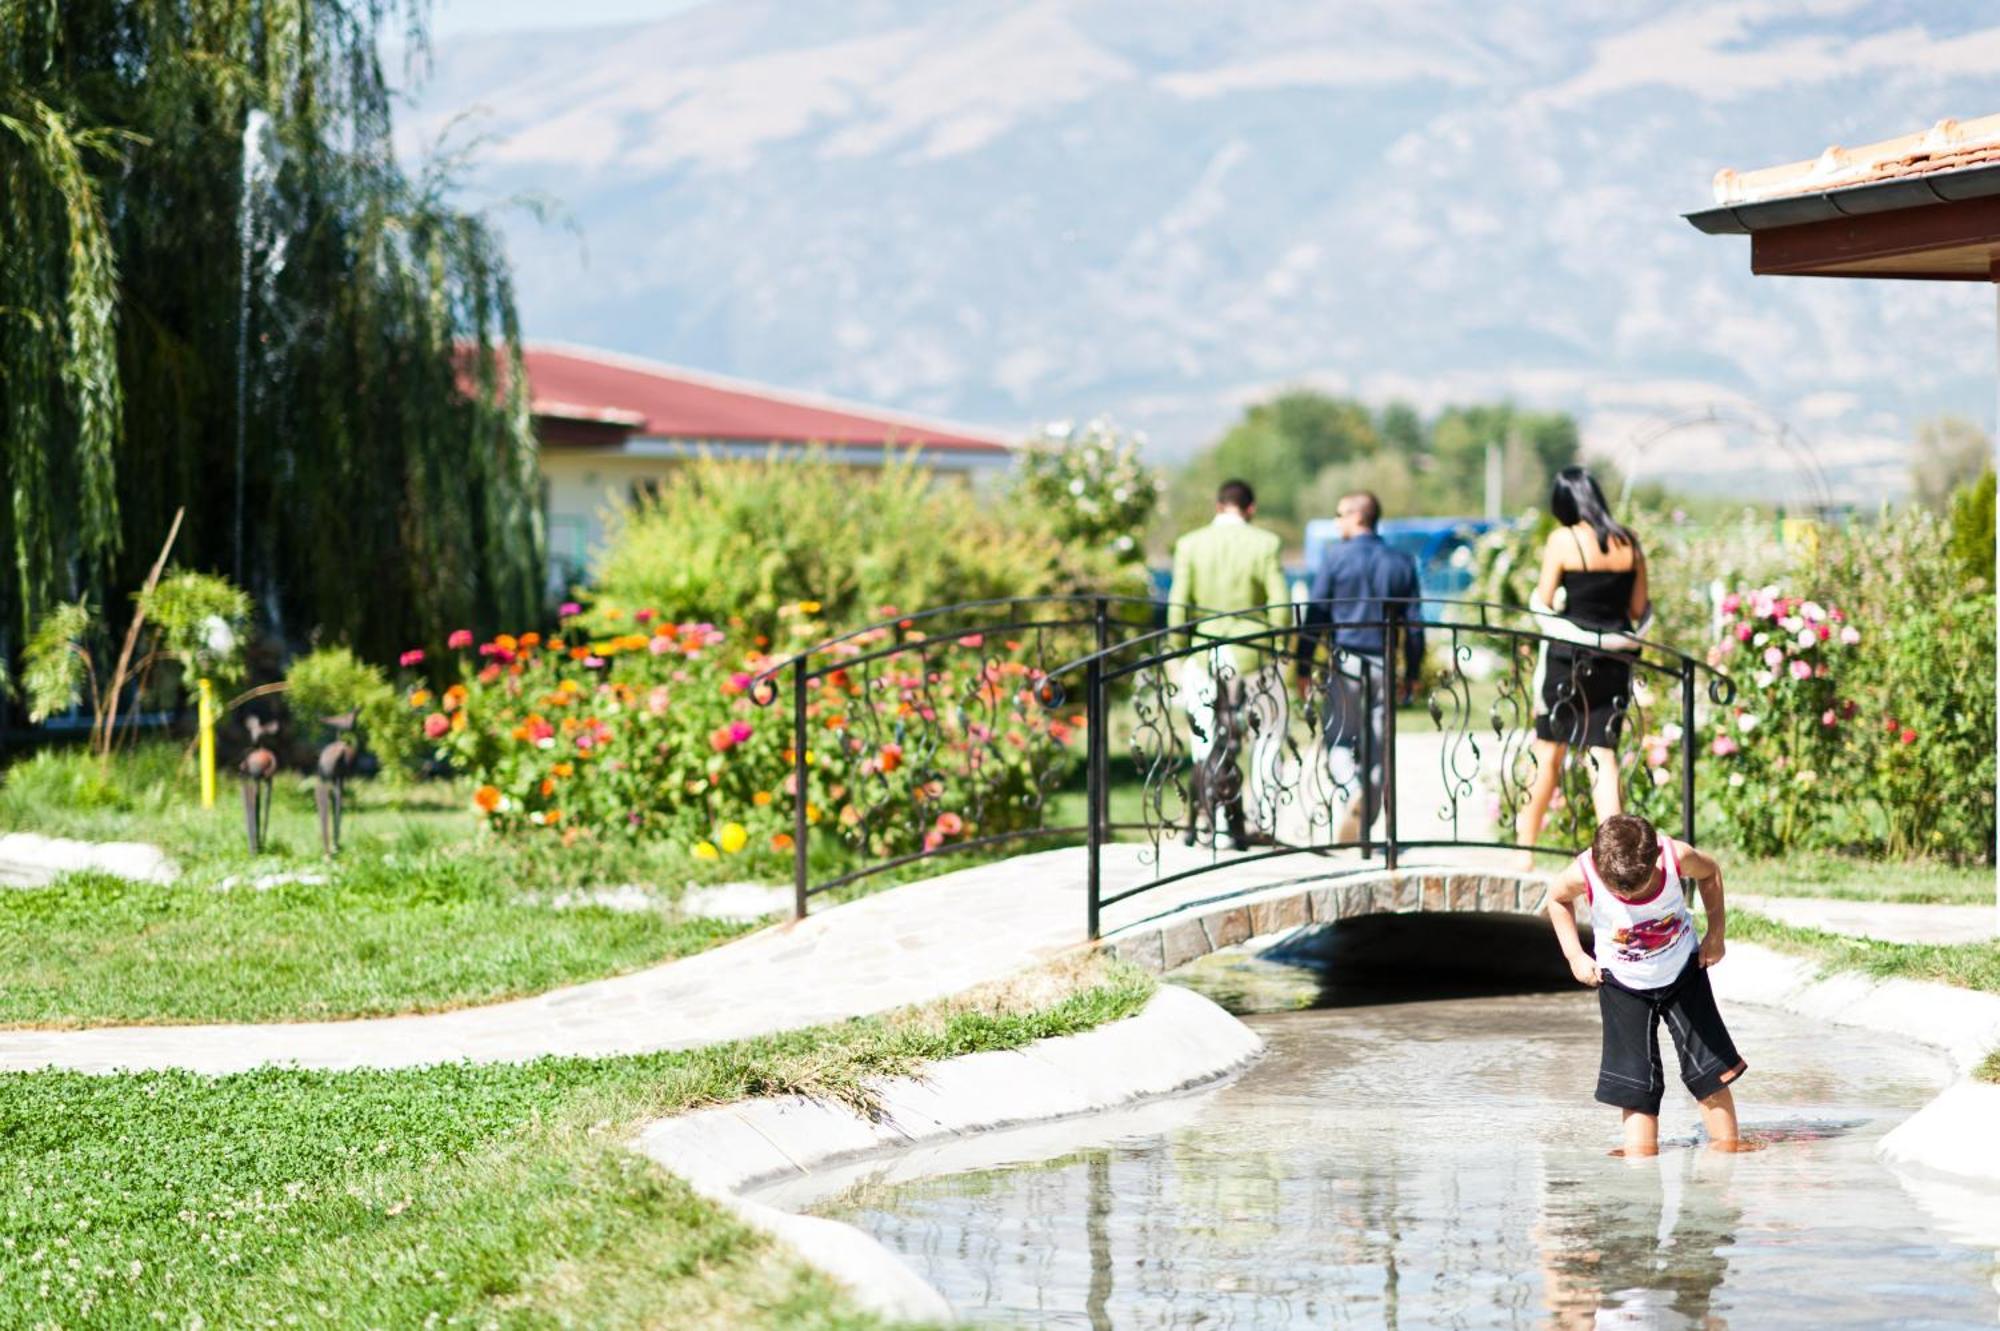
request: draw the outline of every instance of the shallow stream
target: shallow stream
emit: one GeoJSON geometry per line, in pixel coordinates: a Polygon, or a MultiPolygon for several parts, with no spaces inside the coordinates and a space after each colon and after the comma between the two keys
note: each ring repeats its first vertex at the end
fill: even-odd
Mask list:
{"type": "Polygon", "coordinates": [[[1649,1160],[1614,1159],[1618,1113],[1592,1102],[1599,1036],[1594,997],[1577,992],[1409,1001],[1251,1017],[1271,1049],[1240,1081],[1217,1091],[1017,1147],[1019,1163],[900,1183],[889,1166],[852,1170],[847,1190],[812,1207],[870,1231],[939,1288],[965,1318],[991,1325],[1130,1327],[1646,1328],[1994,1328],[1997,1257],[1943,1234],[1872,1152],[1881,1135],[1938,1091],[1950,1075],[1939,1056],[1905,1043],[1752,1007],[1726,1012],[1750,1068],[1738,1091],[1745,1129],[1764,1149],[1732,1156],[1699,1149],[1695,1106],[1676,1085],[1663,1118],[1664,1153],[1649,1160]]]}

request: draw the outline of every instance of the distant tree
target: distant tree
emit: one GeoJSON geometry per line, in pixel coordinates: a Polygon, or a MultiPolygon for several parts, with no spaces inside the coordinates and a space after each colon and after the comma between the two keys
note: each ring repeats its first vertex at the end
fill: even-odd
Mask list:
{"type": "Polygon", "coordinates": [[[1173,486],[1172,517],[1177,526],[1191,525],[1207,512],[1218,484],[1235,477],[1249,481],[1257,492],[1259,513],[1286,528],[1305,518],[1299,501],[1316,476],[1326,467],[1374,455],[1381,443],[1372,413],[1358,402],[1301,388],[1252,406],[1217,442],[1191,460],[1173,486]]]}
{"type": "Polygon", "coordinates": [[[1989,465],[1976,480],[1961,487],[1952,494],[1949,509],[1949,539],[1951,551],[1965,572],[1966,578],[1991,583],[1994,573],[1996,530],[1995,513],[1995,470],[1989,465]]]}
{"type": "Polygon", "coordinates": [[[1960,416],[1942,415],[1919,423],[1912,446],[1910,478],[1914,499],[1935,511],[1946,512],[1954,490],[1977,480],[1992,458],[1990,437],[1974,423],[1960,416]]]}

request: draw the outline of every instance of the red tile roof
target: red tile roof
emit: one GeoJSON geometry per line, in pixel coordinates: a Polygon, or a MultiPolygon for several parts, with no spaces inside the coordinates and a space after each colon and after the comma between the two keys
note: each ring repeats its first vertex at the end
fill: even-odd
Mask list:
{"type": "MultiPolygon", "coordinates": [[[[597,349],[555,344],[530,344],[524,351],[533,413],[552,422],[577,422],[652,439],[879,445],[916,445],[939,450],[1004,453],[1012,446],[1007,435],[693,371],[597,349]]],[[[550,442],[564,442],[564,431],[544,431],[558,436],[550,442]]]]}
{"type": "Polygon", "coordinates": [[[1943,119],[1927,130],[1857,147],[1830,146],[1817,158],[1746,172],[1725,169],[1717,173],[1713,185],[1715,201],[1721,205],[1739,205],[1805,193],[1814,193],[1992,164],[2000,158],[2000,114],[1966,120],[1943,119]]]}

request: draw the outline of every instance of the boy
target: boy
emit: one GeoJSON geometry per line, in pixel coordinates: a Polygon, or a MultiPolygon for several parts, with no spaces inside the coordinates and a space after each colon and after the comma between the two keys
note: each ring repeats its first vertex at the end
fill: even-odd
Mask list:
{"type": "Polygon", "coordinates": [[[1724,904],[1720,869],[1711,858],[1689,845],[1659,835],[1646,819],[1620,814],[1600,824],[1590,849],[1570,864],[1551,886],[1548,909],[1557,938],[1579,982],[1599,989],[1603,1029],[1603,1053],[1595,1099],[1622,1109],[1626,1156],[1658,1154],[1658,1116],[1665,1087],[1657,1024],[1664,1017],[1678,1051],[1682,1080],[1699,1103],[1706,1133],[1718,1150],[1738,1149],[1739,1136],[1731,1085],[1746,1069],[1719,1014],[1706,971],[1724,956],[1724,904]],[[1595,960],[1583,951],[1571,905],[1580,895],[1588,900],[1594,936],[1595,960]],[[1707,931],[1697,944],[1684,881],[1696,882],[1706,911],[1707,931]]]}

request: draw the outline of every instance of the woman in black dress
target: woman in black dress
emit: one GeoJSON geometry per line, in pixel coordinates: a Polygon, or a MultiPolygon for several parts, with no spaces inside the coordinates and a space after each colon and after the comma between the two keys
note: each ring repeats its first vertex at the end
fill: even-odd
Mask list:
{"type": "Polygon", "coordinates": [[[1558,473],[1552,489],[1551,510],[1559,525],[1545,545],[1540,580],[1531,605],[1548,637],[1538,678],[1534,752],[1537,765],[1533,783],[1516,825],[1519,844],[1532,847],[1539,836],[1569,749],[1583,748],[1590,770],[1597,821],[1622,812],[1622,793],[1615,750],[1632,692],[1631,636],[1651,616],[1645,557],[1637,536],[1612,518],[1598,482],[1583,467],[1571,466],[1558,473]]]}

